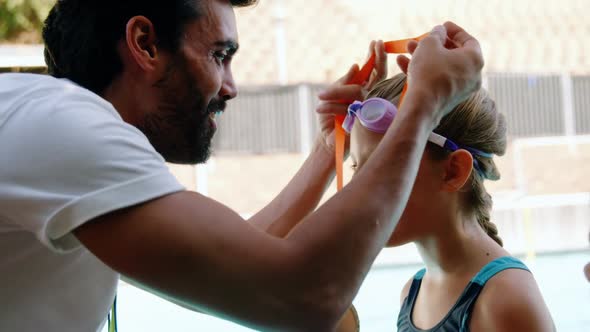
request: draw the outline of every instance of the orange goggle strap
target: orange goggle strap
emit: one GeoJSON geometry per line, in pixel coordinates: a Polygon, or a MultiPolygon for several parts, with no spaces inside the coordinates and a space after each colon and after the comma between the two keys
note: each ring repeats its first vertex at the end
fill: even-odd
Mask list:
{"type": "MultiPolygon", "coordinates": [[[[334,128],[335,138],[335,158],[337,182],[337,190],[340,191],[343,186],[343,168],[346,134],[342,126],[345,116],[341,115],[337,115],[335,118],[334,128]]],[[[427,33],[416,38],[407,39],[385,42],[384,44],[386,53],[391,54],[398,54],[407,53],[407,46],[410,41],[414,40],[419,41],[428,35],[427,33]]],[[[374,52],[357,74],[347,84],[363,84],[369,79],[375,64],[375,55],[374,52]]],[[[403,89],[399,102],[398,109],[400,108],[407,89],[407,83],[403,89]]]]}

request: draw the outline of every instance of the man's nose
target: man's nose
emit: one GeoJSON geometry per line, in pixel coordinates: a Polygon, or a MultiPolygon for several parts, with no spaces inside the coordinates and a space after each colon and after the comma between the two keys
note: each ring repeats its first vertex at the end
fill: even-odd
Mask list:
{"type": "Polygon", "coordinates": [[[219,93],[220,97],[226,100],[232,99],[236,97],[238,93],[238,89],[236,85],[232,74],[230,70],[226,74],[222,83],[221,89],[219,93]]]}

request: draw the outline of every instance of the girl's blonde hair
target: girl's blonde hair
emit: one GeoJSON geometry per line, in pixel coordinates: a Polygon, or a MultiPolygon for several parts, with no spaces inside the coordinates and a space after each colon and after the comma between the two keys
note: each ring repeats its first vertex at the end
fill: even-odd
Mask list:
{"type": "MultiPolygon", "coordinates": [[[[455,107],[453,111],[444,117],[434,131],[439,134],[450,139],[459,145],[474,148],[484,152],[501,156],[505,153],[507,142],[505,117],[497,111],[495,103],[485,90],[481,89],[474,93],[465,101],[455,107]]],[[[495,224],[490,221],[490,213],[492,206],[492,199],[486,190],[483,183],[484,179],[497,180],[501,177],[493,158],[472,155],[478,165],[478,170],[474,169],[468,181],[471,188],[468,194],[467,205],[476,216],[479,224],[493,240],[502,246],[503,244],[495,224]]],[[[370,92],[368,97],[379,97],[390,101],[397,105],[406,79],[406,74],[399,74],[391,78],[378,83],[370,92]]],[[[437,146],[429,143],[429,149],[435,157],[444,158],[449,154],[437,146]]]]}

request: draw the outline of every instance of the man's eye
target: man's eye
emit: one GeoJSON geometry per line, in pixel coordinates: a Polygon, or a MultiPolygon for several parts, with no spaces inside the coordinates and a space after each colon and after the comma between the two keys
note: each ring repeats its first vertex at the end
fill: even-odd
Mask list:
{"type": "Polygon", "coordinates": [[[358,165],[356,164],[352,164],[351,167],[352,171],[355,172],[356,172],[356,171],[358,167],[358,165]]]}
{"type": "Polygon", "coordinates": [[[214,52],[213,55],[216,61],[221,64],[222,63],[228,58],[228,53],[225,51],[216,51],[218,52],[214,52]]]}

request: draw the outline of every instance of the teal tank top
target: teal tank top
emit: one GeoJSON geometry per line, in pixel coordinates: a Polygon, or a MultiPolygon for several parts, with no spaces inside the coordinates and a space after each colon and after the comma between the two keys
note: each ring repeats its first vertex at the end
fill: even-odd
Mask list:
{"type": "Polygon", "coordinates": [[[506,256],[498,258],[490,262],[483,267],[474,278],[472,278],[453,307],[441,321],[435,326],[428,330],[422,330],[415,327],[411,319],[414,306],[421,285],[422,279],[426,271],[425,269],[418,271],[415,276],[410,287],[408,295],[404,301],[398,317],[398,332],[416,332],[420,331],[437,332],[465,332],[469,331],[469,322],[474,305],[481,291],[488,280],[501,271],[508,269],[520,269],[530,271],[523,262],[513,257],[506,256]]]}

